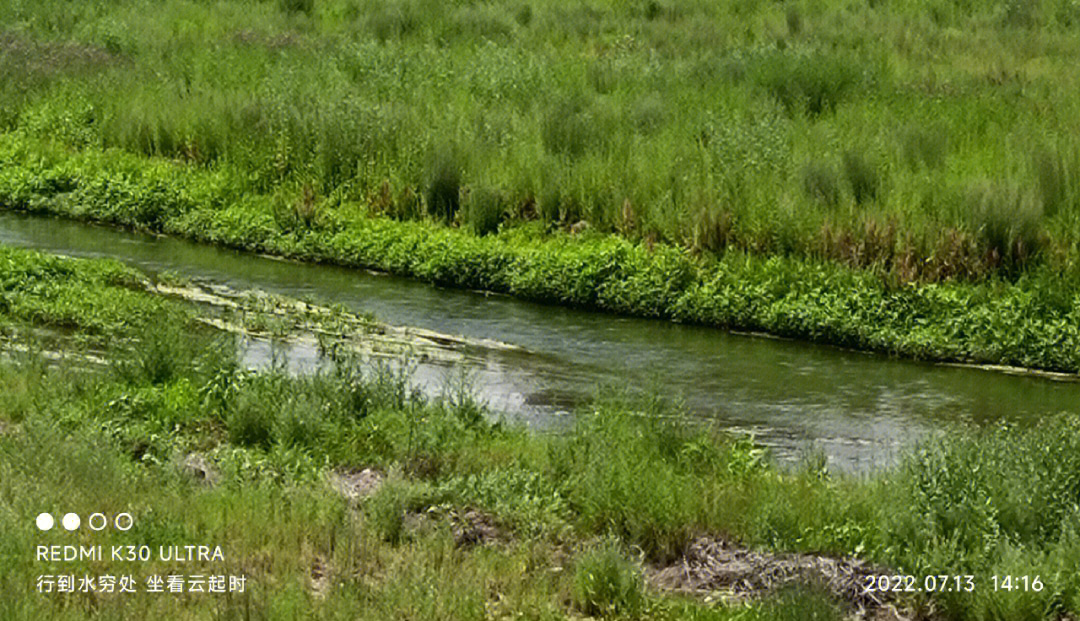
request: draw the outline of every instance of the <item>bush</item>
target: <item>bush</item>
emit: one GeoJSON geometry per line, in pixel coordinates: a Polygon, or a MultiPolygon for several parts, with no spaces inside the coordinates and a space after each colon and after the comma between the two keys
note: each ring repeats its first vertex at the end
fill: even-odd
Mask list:
{"type": "Polygon", "coordinates": [[[877,169],[861,155],[854,151],[848,151],[843,154],[842,163],[845,176],[851,188],[855,202],[860,205],[873,200],[877,197],[880,186],[880,179],[877,169]]]}
{"type": "Polygon", "coordinates": [[[968,208],[979,238],[987,252],[987,267],[1003,269],[1007,274],[1014,274],[1042,253],[1042,241],[1039,233],[1040,207],[1030,193],[1012,187],[990,182],[983,182],[974,186],[968,193],[968,208]]]}
{"type": "Polygon", "coordinates": [[[812,117],[832,111],[836,106],[862,79],[859,63],[849,58],[818,53],[786,54],[775,53],[767,56],[750,68],[750,76],[753,82],[764,88],[791,114],[801,111],[812,117]]]}
{"type": "Polygon", "coordinates": [[[900,139],[904,158],[908,165],[914,169],[921,165],[929,169],[939,168],[944,162],[947,151],[947,142],[945,130],[941,127],[928,127],[921,125],[909,125],[901,130],[900,139]]]}
{"type": "Polygon", "coordinates": [[[302,13],[310,15],[314,8],[314,0],[279,0],[279,6],[281,10],[290,13],[302,13]]]}
{"type": "Polygon", "coordinates": [[[504,202],[498,194],[489,190],[477,189],[469,192],[466,199],[464,209],[464,221],[469,228],[478,235],[485,235],[496,231],[504,216],[504,202]]]}
{"type": "Polygon", "coordinates": [[[809,162],[802,169],[802,185],[805,193],[812,199],[831,207],[838,203],[840,192],[837,174],[833,168],[827,164],[815,162],[809,162]]]}
{"type": "Polygon", "coordinates": [[[427,213],[433,217],[447,223],[453,220],[458,211],[460,202],[461,176],[461,170],[458,151],[451,147],[444,147],[437,150],[432,156],[428,167],[427,180],[425,186],[425,198],[427,213]]]}
{"type": "Polygon", "coordinates": [[[576,563],[574,579],[574,603],[583,613],[596,616],[635,615],[641,610],[644,598],[642,577],[638,567],[624,555],[617,541],[613,540],[606,540],[595,549],[583,554],[576,563]]]}

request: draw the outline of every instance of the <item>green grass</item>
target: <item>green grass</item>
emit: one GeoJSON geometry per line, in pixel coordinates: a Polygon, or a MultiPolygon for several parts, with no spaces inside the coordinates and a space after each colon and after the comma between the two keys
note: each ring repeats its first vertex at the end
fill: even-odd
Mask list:
{"type": "MultiPolygon", "coordinates": [[[[679,410],[659,398],[644,402],[607,398],[584,406],[566,434],[542,435],[491,421],[468,399],[425,400],[405,389],[405,377],[365,369],[346,356],[324,372],[304,377],[239,369],[231,341],[184,328],[196,313],[188,305],[129,287],[141,277],[111,262],[64,259],[7,248],[0,266],[6,295],[46,310],[34,314],[4,315],[5,325],[29,330],[52,326],[53,309],[65,305],[33,277],[49,266],[53,287],[83,287],[88,294],[82,313],[107,318],[133,303],[120,292],[175,313],[177,329],[163,331],[154,323],[99,321],[68,329],[98,333],[108,364],[95,367],[19,354],[0,360],[0,530],[4,618],[368,618],[480,619],[488,615],[556,619],[591,614],[630,619],[838,618],[841,608],[827,597],[795,585],[748,607],[717,605],[643,589],[641,564],[670,562],[694,536],[707,532],[762,549],[854,554],[911,575],[970,572],[979,580],[975,594],[937,594],[931,604],[950,619],[1053,619],[1080,611],[1079,483],[1080,421],[1064,415],[1032,428],[958,432],[910,449],[898,466],[865,476],[831,475],[818,468],[780,469],[752,442],[681,422],[679,410]],[[72,535],[37,533],[32,518],[42,511],[132,511],[137,527],[127,534],[79,535],[80,543],[223,544],[227,560],[213,571],[245,572],[251,581],[249,594],[228,599],[129,597],[40,597],[30,591],[40,573],[132,571],[122,564],[51,564],[32,561],[34,544],[68,542],[72,535]],[[506,531],[507,543],[497,546],[457,547],[446,525],[415,529],[407,517],[414,512],[436,515],[448,509],[484,510],[506,531]],[[388,473],[387,482],[354,513],[325,480],[330,469],[366,467],[388,473]],[[200,452],[222,476],[211,488],[182,473],[178,465],[187,453],[200,452]],[[1025,593],[993,592],[992,575],[1039,575],[1046,589],[1025,593]],[[314,596],[307,581],[314,566],[332,568],[323,598],[314,596]]],[[[138,572],[170,571],[153,562],[138,572]]],[[[926,608],[930,599],[918,595],[910,603],[926,608]]]]}
{"type": "Polygon", "coordinates": [[[59,2],[10,3],[0,10],[1,128],[55,139],[73,149],[114,149],[220,172],[230,190],[226,202],[247,194],[285,195],[287,203],[308,201],[349,215],[385,204],[383,187],[397,217],[470,222],[458,207],[463,194],[498,196],[499,211],[514,221],[538,218],[551,228],[587,220],[594,229],[691,247],[702,218],[719,209],[731,219],[727,243],[756,253],[835,257],[857,267],[877,266],[904,279],[970,278],[1045,262],[1072,271],[1078,227],[1077,150],[1068,139],[1078,128],[1075,29],[1080,10],[1069,0],[1005,1],[850,2],[846,0],[712,3],[694,0],[635,2],[468,2],[320,0],[195,2],[128,0],[71,6],[59,2]],[[1003,256],[999,238],[981,233],[994,224],[961,198],[991,178],[1030,207],[1035,244],[1016,256],[1003,256]],[[890,253],[851,253],[867,226],[896,220],[907,234],[887,241],[890,253]],[[843,168],[845,183],[805,193],[803,167],[808,163],[843,168]],[[624,210],[637,225],[624,231],[624,210]]]}
{"type": "Polygon", "coordinates": [[[1080,156],[1069,138],[1079,129],[1076,28],[1080,10],[1070,1],[955,0],[851,2],[847,0],[712,3],[695,0],[486,3],[401,0],[373,3],[344,0],[117,1],[71,4],[55,1],[7,3],[0,16],[0,205],[146,228],[236,247],[393,271],[453,285],[488,288],[536,299],[778,334],[910,356],[1026,365],[1076,371],[1072,305],[1080,256],[1080,156]],[[748,265],[827,273],[809,285],[816,293],[786,292],[748,265]],[[751,293],[733,301],[711,287],[732,265],[751,293]],[[1031,302],[1016,315],[982,300],[1003,291],[1031,302]],[[681,274],[665,292],[641,282],[675,262],[681,274]],[[949,311],[910,312],[943,290],[958,303],[949,311]],[[590,230],[580,247],[558,233],[590,230]],[[608,257],[633,255],[633,269],[608,257]]]}
{"type": "MultiPolygon", "coordinates": [[[[588,231],[577,234],[545,231],[538,223],[507,226],[483,236],[430,221],[401,221],[385,216],[350,217],[350,206],[314,210],[306,221],[290,206],[285,216],[276,215],[275,199],[249,195],[227,201],[221,174],[157,161],[148,166],[140,157],[120,152],[74,154],[54,147],[35,154],[40,143],[6,136],[0,146],[0,203],[9,207],[161,231],[234,248],[357,267],[372,267],[441,284],[506,292],[526,299],[752,331],[923,359],[1007,364],[1071,372],[1080,370],[1080,334],[1075,293],[1080,275],[1043,265],[972,282],[908,283],[878,272],[850,269],[831,260],[762,255],[735,249],[717,255],[588,231]]],[[[1031,250],[1018,236],[1012,244],[1007,239],[1024,221],[1010,219],[1008,210],[1021,205],[988,191],[978,202],[1001,225],[985,235],[1002,243],[998,261],[1018,261],[1031,250]]],[[[879,227],[868,225],[847,252],[860,257],[897,258],[886,244],[906,234],[893,223],[879,227]]],[[[729,236],[728,221],[717,215],[709,228],[699,232],[704,244],[729,236]]],[[[957,247],[949,269],[962,269],[965,239],[952,238],[957,247]]],[[[471,194],[466,201],[466,211],[478,209],[471,194]]],[[[846,233],[835,229],[832,234],[843,243],[846,233]]]]}

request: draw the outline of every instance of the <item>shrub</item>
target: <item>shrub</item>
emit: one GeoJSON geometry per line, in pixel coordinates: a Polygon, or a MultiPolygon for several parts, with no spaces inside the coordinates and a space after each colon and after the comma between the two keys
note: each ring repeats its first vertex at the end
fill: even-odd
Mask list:
{"type": "Polygon", "coordinates": [[[803,167],[801,175],[804,192],[812,199],[828,206],[834,206],[838,203],[840,193],[837,172],[827,164],[816,162],[810,162],[803,167]]]}
{"type": "Polygon", "coordinates": [[[1013,187],[989,182],[983,182],[974,186],[968,193],[968,207],[978,236],[987,252],[987,267],[1004,269],[1007,273],[1015,273],[1040,254],[1042,244],[1039,232],[1040,209],[1032,194],[1013,187]]]}
{"type": "Polygon", "coordinates": [[[478,235],[485,235],[496,231],[504,216],[504,202],[501,196],[494,192],[482,189],[468,191],[464,207],[464,221],[469,228],[478,235]]]}
{"type": "Polygon", "coordinates": [[[753,82],[764,88],[791,114],[801,111],[812,117],[832,111],[836,106],[862,79],[859,64],[851,59],[818,53],[788,54],[775,53],[765,57],[750,68],[750,76],[753,82]]]}
{"type": "Polygon", "coordinates": [[[617,541],[607,539],[596,548],[582,555],[576,563],[574,579],[574,603],[584,614],[609,616],[620,615],[636,615],[641,609],[644,601],[642,577],[636,565],[624,555],[617,541]]]}
{"type": "Polygon", "coordinates": [[[279,0],[279,6],[281,10],[290,13],[302,13],[310,15],[314,8],[314,0],[279,0]]]}
{"type": "Polygon", "coordinates": [[[860,205],[873,200],[877,197],[880,186],[880,179],[877,169],[861,155],[854,151],[848,151],[843,154],[842,163],[845,176],[851,188],[855,202],[860,205]]]}
{"type": "Polygon", "coordinates": [[[435,151],[430,159],[425,187],[425,198],[427,213],[431,216],[444,222],[451,222],[459,210],[461,180],[461,167],[459,161],[459,155],[456,149],[451,147],[444,147],[435,151]]]}
{"type": "Polygon", "coordinates": [[[909,125],[901,130],[900,136],[901,146],[905,160],[912,169],[916,168],[921,165],[929,169],[939,168],[944,162],[947,151],[947,140],[944,128],[940,127],[928,127],[920,125],[909,125]]]}

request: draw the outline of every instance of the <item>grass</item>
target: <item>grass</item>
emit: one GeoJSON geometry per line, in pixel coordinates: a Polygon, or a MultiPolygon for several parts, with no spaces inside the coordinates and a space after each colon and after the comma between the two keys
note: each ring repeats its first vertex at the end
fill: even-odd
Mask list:
{"type": "MultiPolygon", "coordinates": [[[[219,245],[307,260],[376,268],[441,284],[505,292],[527,299],[771,334],[915,358],[1005,364],[1073,372],[1080,369],[1075,297],[1076,277],[1048,265],[1020,269],[1019,263],[1038,252],[1038,237],[1032,238],[1030,202],[1021,194],[1003,195],[988,191],[958,197],[995,224],[981,227],[978,235],[997,244],[990,256],[1001,268],[974,281],[954,278],[942,283],[910,283],[886,273],[886,263],[906,264],[913,273],[936,269],[958,274],[977,275],[981,264],[965,263],[976,238],[953,235],[936,268],[896,248],[909,233],[894,223],[867,218],[857,241],[839,227],[832,229],[818,252],[831,258],[807,259],[781,255],[767,256],[730,247],[718,255],[645,240],[637,241],[587,230],[576,233],[548,232],[538,223],[519,224],[503,221],[484,237],[430,220],[403,222],[385,215],[350,218],[350,206],[315,208],[306,225],[293,216],[274,216],[276,199],[250,195],[226,201],[221,174],[158,161],[148,168],[140,157],[120,152],[77,153],[50,147],[40,159],[29,142],[9,138],[0,142],[0,198],[7,207],[106,222],[176,234],[219,245]],[[869,262],[883,267],[877,270],[852,270],[833,259],[869,262]]],[[[729,245],[733,223],[729,212],[714,212],[696,234],[698,247],[729,245]]],[[[486,197],[468,195],[463,211],[474,214],[486,197]]],[[[633,205],[625,206],[623,220],[630,229],[636,220],[633,205]]],[[[378,195],[396,201],[393,190],[384,185],[378,195]]],[[[797,232],[774,229],[781,241],[797,232]]]]}
{"type": "Polygon", "coordinates": [[[317,374],[297,378],[272,368],[257,373],[240,369],[230,340],[184,328],[196,313],[189,305],[130,287],[140,276],[109,261],[60,259],[32,252],[4,249],[4,293],[46,310],[30,314],[3,311],[3,325],[18,327],[23,343],[67,311],[33,276],[51,268],[53,286],[88,291],[85,313],[100,319],[69,329],[109,337],[95,343],[109,362],[97,367],[18,354],[0,360],[0,509],[3,602],[3,618],[349,618],[485,618],[489,615],[558,619],[590,614],[625,619],[840,618],[843,605],[809,587],[795,585],[748,606],[711,604],[644,588],[643,566],[677,559],[692,538],[704,532],[767,550],[854,554],[911,575],[970,572],[979,581],[976,592],[910,596],[908,604],[954,619],[1052,619],[1080,611],[1077,462],[1080,421],[1066,414],[1030,429],[964,431],[930,440],[908,452],[899,466],[866,476],[833,475],[819,467],[779,470],[753,442],[681,422],[678,409],[660,398],[642,402],[610,397],[585,406],[566,434],[541,435],[495,422],[463,395],[427,401],[404,388],[405,377],[376,372],[345,356],[317,374]],[[209,572],[246,573],[251,588],[242,596],[219,598],[36,596],[33,579],[41,573],[168,573],[166,564],[42,563],[31,560],[34,544],[71,542],[63,532],[38,533],[32,518],[42,511],[132,511],[136,526],[130,533],[79,534],[81,544],[222,544],[227,561],[198,567],[209,572]],[[442,515],[451,510],[480,510],[506,531],[506,544],[461,546],[438,520],[417,528],[410,515],[442,515]],[[374,468],[388,475],[385,483],[355,511],[326,482],[329,471],[374,468]],[[155,323],[111,320],[130,296],[175,313],[178,329],[162,332],[155,323]],[[1047,588],[1037,592],[993,591],[992,575],[1038,574],[1047,588]],[[177,466],[192,452],[203,455],[221,477],[210,487],[177,466]],[[317,595],[311,581],[328,573],[332,577],[317,595]]]}
{"type": "MultiPolygon", "coordinates": [[[[1080,17],[1072,2],[936,1],[920,3],[712,3],[690,0],[636,2],[451,4],[406,0],[370,4],[347,0],[234,0],[209,4],[171,0],[147,13],[145,0],[126,0],[74,8],[52,2],[12,4],[0,10],[0,71],[4,77],[2,129],[49,137],[72,149],[112,149],[222,173],[228,202],[249,194],[287,194],[292,205],[310,192],[317,202],[352,217],[376,203],[382,187],[423,205],[392,210],[401,219],[432,216],[457,225],[471,218],[457,215],[464,194],[498,197],[498,211],[516,222],[538,217],[547,227],[568,227],[583,219],[597,231],[690,246],[701,221],[722,209],[732,214],[726,244],[755,252],[814,257],[829,230],[857,245],[867,218],[902,221],[909,235],[896,241],[898,259],[883,267],[902,278],[980,277],[1044,262],[1069,271],[1076,262],[1070,240],[1078,235],[1074,150],[1064,138],[1077,130],[1074,24],[1080,17]],[[997,240],[979,234],[984,222],[947,203],[985,180],[1032,192],[1037,248],[1003,260],[992,257],[997,240]],[[848,187],[804,191],[803,163],[841,162],[848,187]],[[912,274],[906,265],[943,262],[950,251],[977,268],[957,273],[935,268],[912,274]],[[619,226],[628,202],[638,224],[631,232],[619,226]],[[972,239],[957,249],[953,234],[972,239]]],[[[868,267],[859,253],[846,253],[854,267],[868,267]]]]}
{"type": "MultiPolygon", "coordinates": [[[[132,0],[71,6],[52,1],[0,7],[0,206],[129,225],[259,251],[382,269],[466,287],[483,287],[531,298],[779,334],[910,356],[1019,364],[1074,371],[1065,316],[1042,295],[1055,279],[1072,284],[1080,273],[1077,153],[1068,139],[1077,127],[1074,25],[1080,17],[1073,2],[932,2],[710,3],[697,0],[489,3],[228,0],[214,3],[132,0]],[[864,282],[858,296],[828,283],[819,299],[840,299],[828,308],[778,312],[769,296],[737,301],[696,298],[726,265],[772,261],[864,282]],[[860,298],[907,297],[911,282],[921,297],[943,290],[962,299],[1003,288],[1038,300],[1022,317],[995,321],[995,335],[972,323],[1000,310],[982,306],[923,317],[936,334],[907,337],[918,326],[901,325],[911,301],[887,302],[881,313],[866,317],[860,298]],[[595,248],[662,248],[653,270],[683,250],[695,278],[676,279],[671,291],[631,290],[633,301],[605,298],[602,273],[613,272],[609,289],[632,290],[635,270],[609,270],[595,248]],[[579,283],[551,273],[551,285],[518,275],[551,239],[586,230],[591,239],[551,260],[569,271],[589,267],[579,283]],[[1045,342],[999,347],[1044,331],[1054,324],[1045,342]],[[419,237],[438,238],[437,247],[415,246],[419,237]]],[[[1068,296],[1073,285],[1062,283],[1052,297],[1068,296]]],[[[749,289],[772,290],[774,285],[751,280],[749,289]]]]}

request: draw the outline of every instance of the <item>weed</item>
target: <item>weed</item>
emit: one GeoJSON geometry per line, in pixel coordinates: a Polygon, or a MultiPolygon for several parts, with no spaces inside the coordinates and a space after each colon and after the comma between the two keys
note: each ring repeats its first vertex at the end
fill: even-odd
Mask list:
{"type": "Polygon", "coordinates": [[[616,540],[606,539],[595,548],[583,554],[575,563],[574,584],[574,601],[579,610],[588,615],[611,616],[634,616],[640,612],[644,601],[642,577],[636,565],[626,557],[616,540]]]}
{"type": "Polygon", "coordinates": [[[279,4],[282,11],[289,13],[303,13],[309,15],[312,13],[315,4],[315,0],[279,0],[279,4]]]}
{"type": "Polygon", "coordinates": [[[485,235],[495,232],[504,218],[503,208],[506,203],[502,197],[496,193],[485,189],[471,189],[467,195],[464,207],[464,222],[478,235],[485,235]]]}
{"type": "Polygon", "coordinates": [[[840,193],[838,178],[835,169],[827,164],[818,162],[810,162],[803,166],[801,175],[803,190],[809,198],[831,207],[837,205],[839,201],[840,193]]]}
{"type": "Polygon", "coordinates": [[[915,125],[909,125],[901,130],[900,135],[901,144],[904,157],[909,166],[914,169],[921,165],[930,170],[940,168],[944,162],[947,151],[947,143],[946,134],[943,127],[915,125]]]}
{"type": "Polygon", "coordinates": [[[429,159],[427,179],[425,186],[425,205],[428,215],[447,223],[452,221],[458,212],[460,200],[462,170],[458,150],[451,146],[444,146],[435,151],[429,159]]]}
{"type": "Polygon", "coordinates": [[[880,178],[876,167],[857,151],[848,151],[843,154],[842,165],[845,177],[850,185],[855,202],[860,206],[877,198],[880,187],[880,178]]]}
{"type": "Polygon", "coordinates": [[[982,182],[972,187],[968,193],[969,209],[973,217],[978,235],[987,251],[987,263],[993,268],[1001,268],[1007,272],[1014,274],[1040,255],[1043,247],[1038,225],[1041,215],[1038,204],[1029,192],[989,182],[982,182]]]}

